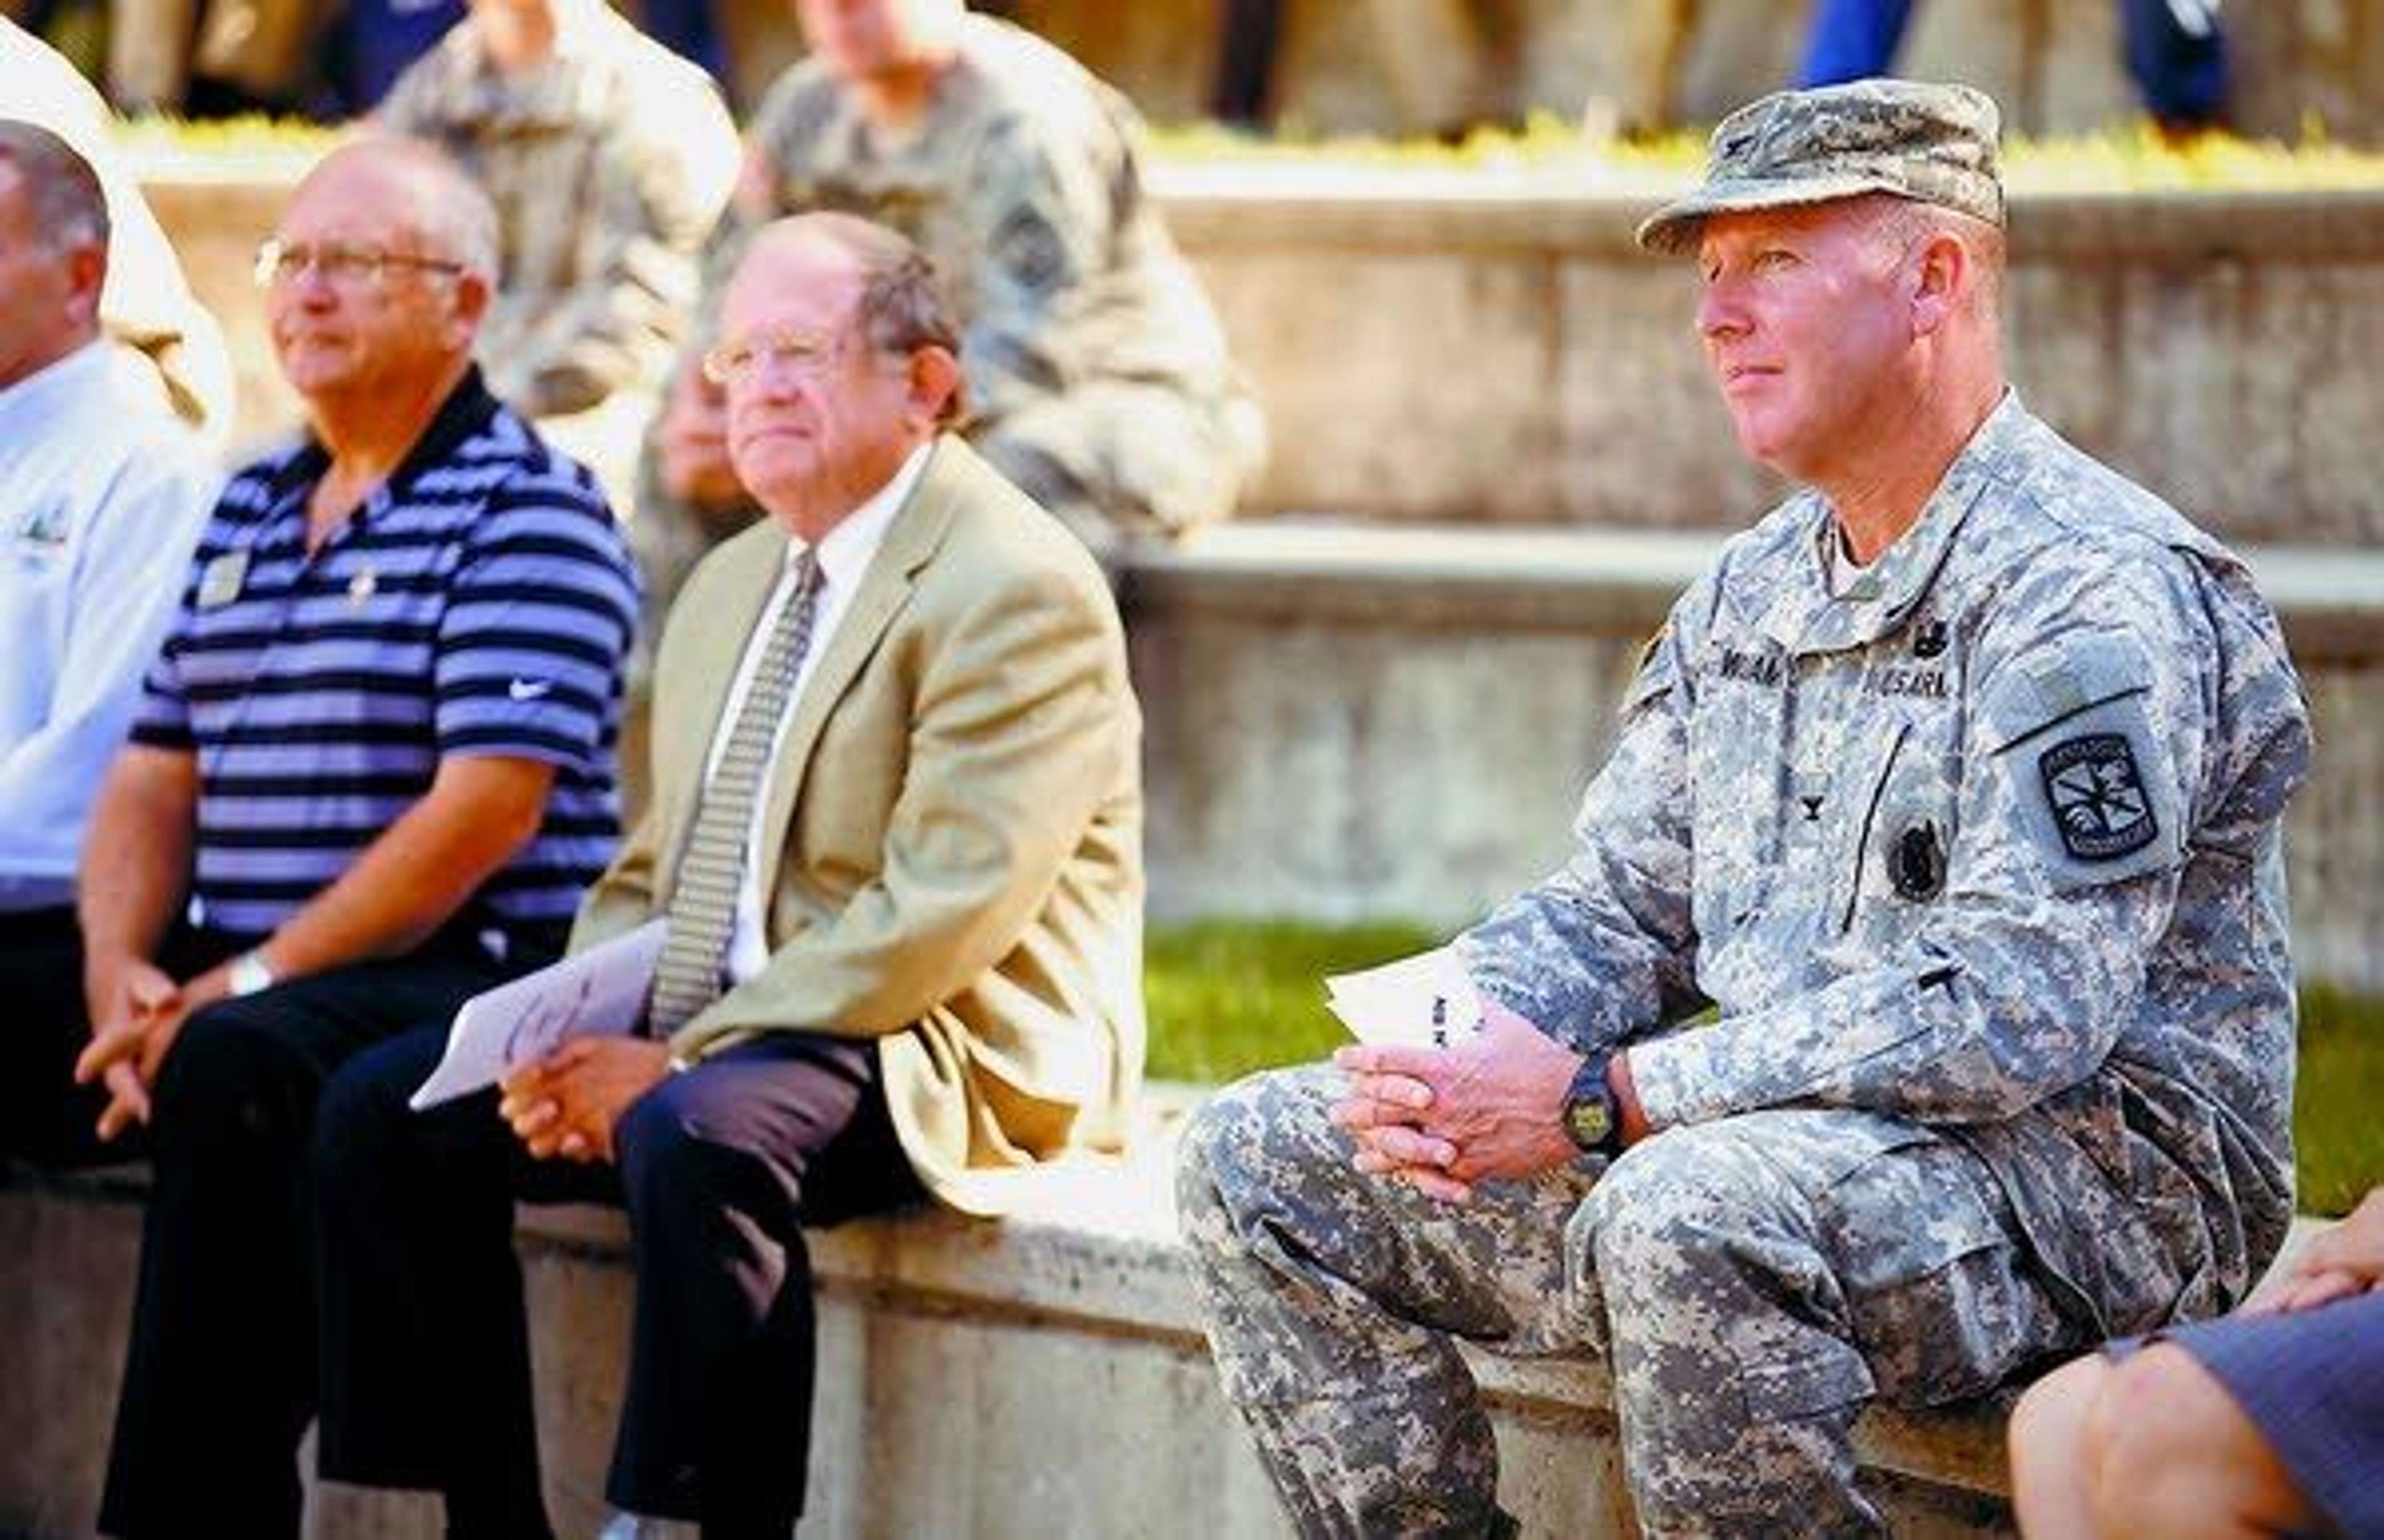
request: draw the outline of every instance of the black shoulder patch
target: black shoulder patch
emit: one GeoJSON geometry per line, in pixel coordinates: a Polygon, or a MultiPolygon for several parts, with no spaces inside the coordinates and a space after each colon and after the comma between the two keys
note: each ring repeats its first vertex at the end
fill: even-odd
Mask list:
{"type": "Polygon", "coordinates": [[[993,260],[1023,291],[1041,296],[1059,289],[1068,275],[1068,258],[1058,231],[1039,210],[1030,205],[1012,210],[1002,221],[993,239],[993,260]]]}
{"type": "Polygon", "coordinates": [[[1925,820],[1903,829],[1889,848],[1888,863],[1891,881],[1896,894],[1909,902],[1926,902],[1938,897],[1943,890],[1947,874],[1947,854],[1935,822],[1925,820]]]}
{"type": "Polygon", "coordinates": [[[2150,845],[2160,832],[2126,734],[2091,733],[2065,739],[2043,751],[2038,765],[2064,846],[2071,857],[2083,862],[2111,861],[2125,857],[2150,845]]]}

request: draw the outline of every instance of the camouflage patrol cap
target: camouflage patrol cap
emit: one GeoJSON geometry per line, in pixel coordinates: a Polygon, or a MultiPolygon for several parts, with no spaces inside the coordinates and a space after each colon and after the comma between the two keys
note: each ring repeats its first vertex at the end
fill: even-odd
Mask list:
{"type": "Polygon", "coordinates": [[[1834,86],[1770,94],[1730,115],[1712,132],[1707,178],[1701,186],[1646,218],[1636,236],[1646,249],[1678,254],[1695,245],[1706,217],[1715,213],[1814,204],[1871,192],[1883,192],[1944,206],[2001,226],[2005,215],[1996,152],[2000,115],[1989,96],[1966,86],[1877,79],[1834,86]]]}

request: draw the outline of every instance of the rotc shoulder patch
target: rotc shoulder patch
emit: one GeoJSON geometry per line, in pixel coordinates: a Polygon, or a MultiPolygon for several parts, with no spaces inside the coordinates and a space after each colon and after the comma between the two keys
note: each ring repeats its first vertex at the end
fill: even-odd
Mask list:
{"type": "Polygon", "coordinates": [[[1969,833],[1984,841],[2009,840],[2055,893],[2070,893],[2172,869],[2185,861],[2190,789],[2166,733],[2157,727],[2153,708],[2161,676],[2153,652],[2129,632],[2071,632],[1998,666],[1980,689],[1977,719],[2007,801],[1994,816],[1973,822],[1969,833]]]}
{"type": "Polygon", "coordinates": [[[2081,862],[2115,861],[2151,845],[2160,831],[2126,734],[2103,731],[2065,739],[2042,751],[2038,767],[2063,845],[2070,856],[2081,862]]]}

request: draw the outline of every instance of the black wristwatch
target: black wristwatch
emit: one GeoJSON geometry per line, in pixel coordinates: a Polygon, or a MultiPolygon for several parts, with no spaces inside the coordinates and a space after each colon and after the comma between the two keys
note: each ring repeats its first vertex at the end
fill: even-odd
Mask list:
{"type": "Polygon", "coordinates": [[[1607,1078],[1611,1053],[1593,1053],[1583,1064],[1571,1081],[1561,1112],[1566,1134],[1581,1152],[1612,1158],[1621,1153],[1621,1114],[1607,1078]]]}

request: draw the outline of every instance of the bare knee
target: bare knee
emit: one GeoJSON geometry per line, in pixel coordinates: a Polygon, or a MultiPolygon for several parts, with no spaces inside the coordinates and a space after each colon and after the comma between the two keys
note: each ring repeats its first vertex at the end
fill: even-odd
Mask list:
{"type": "Polygon", "coordinates": [[[2094,1534],[2092,1501],[2094,1475],[2086,1438],[2086,1425],[2094,1404],[2106,1388],[2112,1365],[2097,1354],[2069,1362],[2029,1389],[2014,1410],[2007,1432],[2015,1506],[2021,1529],[2033,1540],[2075,1540],[2094,1534]]]}
{"type": "Polygon", "coordinates": [[[2151,1346],[2113,1366],[2085,1415],[2082,1432],[2092,1480],[2092,1510],[2103,1532],[2178,1534],[2255,1534],[2304,1526],[2310,1520],[2309,1509],[2255,1426],[2216,1379],[2184,1348],[2164,1343],[2151,1346]]]}
{"type": "Polygon", "coordinates": [[[2083,1430],[2113,1480],[2145,1481],[2156,1476],[2170,1460],[2204,1459],[2232,1440],[2228,1422],[2242,1419],[2223,1388],[2182,1348],[2156,1343],[2111,1366],[2089,1411],[2083,1430]]]}

